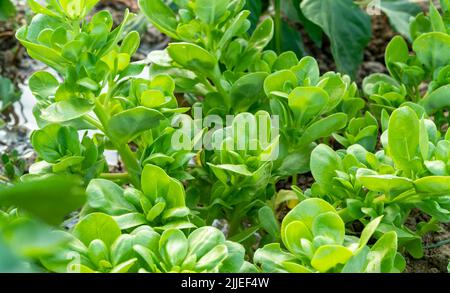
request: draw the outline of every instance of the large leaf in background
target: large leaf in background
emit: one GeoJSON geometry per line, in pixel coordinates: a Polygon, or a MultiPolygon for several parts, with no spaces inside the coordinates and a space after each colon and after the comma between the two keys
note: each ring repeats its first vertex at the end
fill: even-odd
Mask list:
{"type": "MultiPolygon", "coordinates": [[[[305,29],[309,36],[316,46],[321,47],[322,43],[323,32],[321,28],[314,23],[307,19],[304,15],[300,7],[301,0],[286,0],[281,2],[281,8],[283,15],[289,19],[289,21],[297,23],[300,22],[305,29]]],[[[296,32],[300,35],[298,31],[296,32]]],[[[290,39],[285,39],[288,40],[290,39]]]]}
{"type": "Polygon", "coordinates": [[[0,21],[5,21],[16,14],[16,10],[14,6],[10,0],[0,0],[0,21]]]}
{"type": "Polygon", "coordinates": [[[339,71],[343,72],[350,75],[355,78],[360,64],[362,63],[364,50],[371,38],[371,18],[351,0],[304,0],[301,4],[301,8],[306,18],[310,20],[321,27],[330,40],[334,58],[339,71]]]}
{"type": "Polygon", "coordinates": [[[31,214],[41,219],[50,224],[55,225],[60,223],[66,215],[82,206],[85,201],[85,194],[82,186],[82,182],[79,178],[71,176],[53,176],[42,179],[34,179],[29,181],[18,183],[17,185],[0,189],[0,206],[13,206],[22,208],[31,214]]]}
{"type": "Polygon", "coordinates": [[[410,18],[414,17],[422,11],[421,7],[409,0],[381,0],[379,8],[387,15],[391,24],[395,30],[406,37],[411,41],[410,31],[409,30],[410,22],[410,18]]]}

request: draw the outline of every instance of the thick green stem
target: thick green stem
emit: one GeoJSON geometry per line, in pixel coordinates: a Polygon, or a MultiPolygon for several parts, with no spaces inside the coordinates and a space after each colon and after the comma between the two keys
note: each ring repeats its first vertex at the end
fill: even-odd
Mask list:
{"type": "Polygon", "coordinates": [[[275,12],[275,21],[274,19],[275,25],[275,47],[277,54],[280,54],[281,52],[281,41],[282,43],[281,28],[282,23],[281,20],[281,0],[274,0],[275,12]]]}
{"type": "Polygon", "coordinates": [[[239,209],[237,208],[236,207],[234,211],[233,211],[231,216],[229,222],[228,239],[229,238],[239,233],[242,223],[242,215],[239,209]]]}
{"type": "Polygon", "coordinates": [[[102,173],[101,172],[100,177],[104,179],[115,180],[130,180],[130,177],[128,173],[102,173]]]}
{"type": "Polygon", "coordinates": [[[88,115],[84,115],[83,118],[84,120],[94,126],[101,131],[104,132],[104,128],[102,124],[99,121],[92,117],[88,115]]]}
{"type": "Polygon", "coordinates": [[[292,177],[292,184],[293,186],[297,186],[298,182],[298,174],[294,174],[292,177]]]}
{"type": "Polygon", "coordinates": [[[105,135],[109,138],[119,154],[128,172],[130,181],[136,188],[140,188],[140,178],[142,170],[138,160],[136,159],[135,155],[131,150],[128,144],[120,144],[111,139],[108,128],[109,116],[102,105],[97,99],[96,104],[94,111],[100,122],[103,126],[105,135]]]}
{"type": "Polygon", "coordinates": [[[224,99],[224,103],[226,104],[227,108],[231,108],[231,102],[229,93],[223,86],[221,82],[221,78],[222,74],[218,66],[217,66],[215,70],[214,75],[210,77],[211,80],[215,86],[218,92],[222,95],[224,99]]]}
{"type": "Polygon", "coordinates": [[[97,100],[96,99],[95,105],[94,112],[102,125],[105,131],[105,134],[107,134],[107,127],[109,120],[109,116],[105,110],[102,104],[97,100]]]}
{"type": "Polygon", "coordinates": [[[115,145],[118,152],[123,162],[124,163],[129,174],[131,183],[137,188],[140,188],[141,184],[140,183],[140,178],[142,171],[142,169],[137,159],[136,159],[135,155],[131,150],[128,145],[115,145]]]}
{"type": "Polygon", "coordinates": [[[241,223],[241,216],[237,213],[235,211],[235,213],[231,218],[229,222],[228,237],[229,238],[239,233],[239,229],[241,228],[242,221],[241,223]]]}

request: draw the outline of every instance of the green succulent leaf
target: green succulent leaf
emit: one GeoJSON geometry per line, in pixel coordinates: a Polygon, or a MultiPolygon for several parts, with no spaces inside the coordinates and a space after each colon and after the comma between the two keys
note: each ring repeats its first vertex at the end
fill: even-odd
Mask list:
{"type": "Polygon", "coordinates": [[[121,234],[121,231],[118,225],[111,216],[101,213],[92,213],[83,218],[74,228],[72,234],[79,239],[87,246],[89,246],[91,242],[97,239],[102,241],[106,246],[110,246],[121,234]]]}
{"type": "Polygon", "coordinates": [[[418,150],[419,144],[419,120],[416,113],[410,107],[401,107],[393,112],[389,121],[388,139],[389,143],[389,151],[395,163],[403,170],[409,170],[411,165],[410,164],[418,150]]]}
{"type": "Polygon", "coordinates": [[[334,267],[339,264],[345,264],[354,254],[347,248],[343,246],[337,245],[324,245],[320,247],[315,253],[311,261],[311,265],[320,272],[326,272],[334,267]]]}
{"type": "MultiPolygon", "coordinates": [[[[315,218],[319,215],[326,212],[335,212],[335,210],[330,204],[325,201],[321,199],[315,198],[311,198],[303,201],[288,213],[282,222],[281,231],[285,231],[287,225],[294,221],[300,221],[304,223],[309,230],[312,230],[312,226],[315,218]]],[[[284,233],[282,232],[283,243],[285,242],[284,233]]]]}

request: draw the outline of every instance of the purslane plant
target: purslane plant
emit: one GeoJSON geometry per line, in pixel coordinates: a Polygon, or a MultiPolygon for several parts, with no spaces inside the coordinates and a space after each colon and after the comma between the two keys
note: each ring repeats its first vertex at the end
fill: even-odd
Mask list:
{"type": "Polygon", "coordinates": [[[366,94],[373,103],[372,107],[381,108],[391,111],[406,102],[410,101],[421,104],[429,115],[435,115],[439,125],[449,123],[443,112],[449,105],[447,97],[450,92],[449,80],[450,44],[450,35],[448,15],[450,10],[448,2],[441,0],[442,16],[431,2],[428,16],[420,14],[411,22],[410,29],[413,40],[413,54],[410,54],[407,42],[400,36],[393,38],[386,49],[385,60],[390,76],[383,74],[375,74],[365,78],[363,88],[366,94]],[[424,82],[428,85],[425,92],[421,87],[424,82]]]}
{"type": "Polygon", "coordinates": [[[280,244],[269,244],[255,252],[254,261],[266,272],[290,272],[294,273],[317,272],[350,272],[354,273],[369,272],[402,272],[405,266],[405,262],[401,255],[397,253],[397,234],[392,231],[383,235],[373,246],[369,247],[368,243],[380,222],[381,217],[375,219],[366,225],[365,229],[361,232],[361,238],[346,235],[344,222],[336,211],[334,207],[322,199],[312,198],[303,201],[287,214],[282,223],[281,230],[282,242],[288,251],[281,249],[280,244]]]}
{"type": "Polygon", "coordinates": [[[137,230],[130,234],[122,234],[118,225],[112,217],[108,215],[100,213],[91,213],[79,221],[71,233],[59,231],[53,233],[62,234],[69,239],[68,245],[62,247],[49,257],[42,257],[41,261],[44,267],[50,271],[57,272],[81,272],[85,273],[92,272],[114,272],[112,273],[129,272],[138,260],[133,253],[132,246],[137,244],[150,245],[151,241],[151,237],[147,235],[147,231],[143,228],[137,230]]]}
{"type": "Polygon", "coordinates": [[[183,129],[184,125],[179,128],[174,127],[178,120],[180,124],[185,123],[192,125],[194,121],[188,115],[182,115],[187,119],[178,119],[175,116],[172,125],[165,125],[171,121],[165,120],[159,127],[152,130],[141,136],[141,138],[135,142],[140,151],[140,162],[142,166],[149,164],[155,165],[164,169],[170,176],[179,180],[191,180],[195,178],[187,171],[193,159],[196,155],[194,148],[196,144],[196,139],[200,139],[203,137],[193,137],[192,132],[183,129]],[[182,148],[174,146],[174,142],[180,144],[182,148]],[[187,143],[182,142],[183,139],[187,139],[187,143]]]}
{"type": "Polygon", "coordinates": [[[239,272],[243,273],[248,272],[256,272],[257,270],[254,266],[245,260],[245,251],[242,245],[231,241],[227,241],[223,233],[216,228],[205,226],[192,231],[187,238],[180,230],[173,229],[167,230],[161,234],[158,246],[154,245],[153,247],[135,246],[134,249],[145,262],[142,272],[200,272],[224,273],[239,272]]]}
{"type": "Polygon", "coordinates": [[[116,222],[111,216],[101,213],[91,213],[85,217],[76,225],[71,233],[63,232],[53,232],[65,236],[69,241],[68,245],[48,257],[42,257],[41,261],[45,268],[54,272],[80,272],[84,273],[101,272],[121,273],[128,272],[224,272],[255,271],[255,268],[244,260],[244,248],[240,245],[226,240],[222,232],[212,227],[203,227],[192,231],[187,238],[181,230],[173,228],[167,230],[160,234],[156,232],[149,226],[140,226],[128,234],[123,234],[116,222]],[[103,229],[97,229],[100,225],[103,229]]]}
{"type": "Polygon", "coordinates": [[[359,145],[354,145],[343,151],[336,152],[326,145],[320,145],[313,151],[311,161],[311,169],[316,182],[310,191],[312,196],[319,196],[346,208],[340,213],[347,222],[357,219],[372,218],[381,215],[385,216],[379,230],[396,230],[400,232],[399,237],[400,244],[405,246],[411,254],[418,258],[423,254],[419,237],[437,228],[436,223],[449,221],[450,209],[448,197],[450,193],[448,166],[449,154],[449,139],[448,134],[443,138],[432,121],[424,118],[419,119],[415,111],[408,107],[401,107],[393,112],[389,120],[388,127],[382,136],[383,149],[374,154],[369,152],[359,145]],[[430,221],[419,223],[414,232],[404,226],[405,221],[413,208],[417,208],[432,217],[430,221]]]}
{"type": "Polygon", "coordinates": [[[171,228],[184,229],[196,227],[189,220],[190,211],[185,204],[185,193],[182,184],[178,181],[168,176],[163,169],[153,165],[146,165],[143,170],[141,178],[141,185],[142,191],[131,187],[124,189],[109,180],[103,179],[92,179],[86,189],[87,199],[87,204],[82,214],[88,214],[94,211],[102,212],[112,216],[122,230],[126,230],[143,225],[149,225],[156,230],[165,230],[171,228]]]}
{"type": "Polygon", "coordinates": [[[351,117],[359,111],[358,104],[348,105],[358,99],[356,85],[346,76],[331,72],[320,76],[319,69],[316,61],[310,57],[305,57],[298,62],[296,55],[289,57],[287,53],[279,57],[277,61],[284,57],[283,61],[278,65],[279,69],[267,77],[264,82],[264,91],[270,99],[270,107],[272,115],[278,115],[281,133],[280,142],[280,155],[275,167],[276,173],[283,176],[309,172],[309,156],[317,140],[330,137],[335,132],[345,127],[349,116],[351,117]]]}
{"type": "MultiPolygon", "coordinates": [[[[428,118],[429,108],[443,105],[425,95],[421,106],[408,101],[418,93],[418,76],[430,82],[433,93],[445,87],[447,76],[439,56],[432,50],[431,59],[427,59],[429,47],[416,50],[417,57],[409,56],[405,67],[396,58],[405,52],[394,48],[403,45],[397,37],[388,50],[387,61],[391,76],[375,75],[365,80],[363,89],[379,105],[380,113],[360,115],[365,106],[351,77],[332,72],[321,75],[316,61],[309,56],[299,60],[293,52],[278,53],[264,50],[273,35],[273,21],[268,17],[250,34],[249,12],[244,10],[244,0],[175,0],[170,6],[161,0],[140,0],[140,6],[152,24],[176,41],[165,50],[150,53],[150,78],[136,77],[144,70],[145,62],[132,63],[131,59],[139,45],[139,33],[126,31],[126,25],[133,16],[126,11],[123,23],[113,29],[112,16],[104,10],[88,16],[97,1],[28,1],[37,14],[29,24],[18,31],[17,36],[31,56],[52,67],[57,73],[37,72],[29,80],[30,89],[38,100],[35,113],[40,128],[30,138],[39,158],[17,186],[0,188],[0,205],[7,208],[0,215],[0,238],[16,233],[14,220],[24,221],[21,212],[56,225],[71,211],[80,208],[86,186],[87,201],[80,213],[64,222],[70,232],[42,233],[52,247],[60,247],[54,254],[46,253],[25,256],[49,271],[66,272],[400,272],[406,264],[397,250],[405,248],[412,256],[421,257],[421,235],[437,228],[437,222],[449,222],[449,138],[428,118]],[[194,105],[201,105],[202,114],[216,114],[222,125],[227,114],[237,114],[229,126],[217,129],[210,125],[197,127],[195,114],[187,115],[189,109],[179,107],[174,91],[194,105]],[[276,194],[276,184],[281,180],[302,173],[311,171],[317,183],[304,193],[296,186],[292,195],[276,194]],[[127,173],[108,173],[103,153],[105,149],[117,149],[127,173]],[[405,221],[414,207],[431,216],[431,220],[417,225],[413,230],[405,229],[405,221]],[[287,206],[292,209],[279,225],[277,216],[280,203],[292,200],[287,206]],[[335,138],[346,150],[333,151],[331,137],[335,138]],[[63,178],[69,175],[80,175],[84,180],[73,177],[71,188],[63,178]],[[361,233],[351,227],[356,220],[365,226],[361,233]],[[253,259],[258,268],[244,260],[256,250],[253,259]],[[378,123],[381,119],[381,145],[377,144],[378,123]],[[95,134],[78,137],[80,131],[94,130],[95,134]],[[51,189],[48,194],[43,191],[46,183],[51,189]],[[195,148],[200,139],[203,144],[200,149],[195,148]],[[279,116],[279,124],[270,118],[279,116]]],[[[429,20],[432,30],[442,30],[447,20],[432,10],[429,20]]],[[[437,32],[424,32],[414,35],[416,42],[437,32]]],[[[11,237],[13,245],[18,245],[20,238],[11,237]]]]}
{"type": "MultiPolygon", "coordinates": [[[[310,147],[312,142],[320,138],[329,136],[335,131],[344,127],[347,119],[341,114],[336,113],[328,120],[318,124],[314,124],[322,114],[336,110],[349,112],[353,114],[361,109],[365,105],[361,105],[362,100],[352,104],[357,98],[356,85],[350,82],[348,77],[332,73],[328,73],[320,77],[318,66],[313,58],[305,58],[299,61],[293,52],[288,52],[278,55],[274,51],[252,52],[252,59],[251,66],[240,68],[250,59],[245,56],[239,56],[240,49],[234,59],[240,60],[239,67],[231,69],[224,65],[228,70],[223,73],[222,83],[228,85],[221,91],[216,89],[213,93],[203,92],[193,92],[189,89],[182,89],[183,92],[189,92],[196,96],[204,97],[201,103],[205,113],[218,113],[239,112],[258,109],[257,106],[263,109],[271,109],[272,113],[280,116],[283,124],[289,123],[290,130],[286,137],[288,139],[300,135],[299,141],[286,141],[281,144],[292,146],[290,150],[284,150],[291,156],[286,159],[288,166],[280,167],[280,174],[287,175],[308,171],[307,158],[309,151],[297,151],[310,147]],[[317,86],[325,91],[320,100],[329,99],[329,104],[318,110],[308,109],[317,120],[302,121],[305,125],[290,123],[294,118],[285,115],[291,115],[289,109],[285,109],[288,105],[281,106],[277,100],[273,98],[272,92],[289,94],[297,86],[317,86]],[[230,95],[230,102],[222,101],[225,95],[230,95]],[[320,129],[317,137],[310,134],[320,129]],[[259,101],[259,105],[255,106],[255,101],[259,101]],[[293,171],[292,165],[298,165],[293,171]]],[[[149,59],[154,62],[152,68],[166,67],[167,71],[154,69],[154,73],[170,73],[173,77],[178,75],[172,71],[174,67],[180,66],[184,69],[188,69],[195,74],[203,75],[202,70],[209,67],[204,64],[208,58],[211,62],[211,68],[221,68],[213,58],[217,48],[205,45],[199,48],[198,43],[203,43],[203,39],[192,40],[188,43],[172,43],[166,51],[152,53],[149,59]],[[182,54],[186,51],[193,51],[189,54],[182,54]]],[[[250,38],[249,43],[260,34],[264,34],[266,39],[271,39],[271,33],[265,32],[268,28],[266,20],[258,27],[250,38]]],[[[153,13],[148,11],[147,15],[152,23],[158,27],[162,25],[153,13]]],[[[159,7],[158,1],[152,4],[147,1],[142,1],[141,6],[145,7],[155,5],[159,7]]],[[[290,99],[299,101],[303,99],[299,88],[297,96],[290,99]]],[[[218,80],[211,75],[207,76],[206,82],[218,80]]],[[[180,81],[175,77],[177,84],[189,84],[184,81],[180,81]]],[[[187,7],[195,7],[197,2],[193,1],[187,7]]],[[[188,76],[185,72],[180,72],[183,77],[188,76]]],[[[180,28],[182,24],[178,23],[176,27],[180,28]]],[[[199,85],[198,81],[190,84],[199,85]]],[[[172,11],[164,9],[167,14],[172,11]]],[[[234,52],[230,48],[227,52],[234,52]]],[[[246,54],[245,49],[242,54],[246,54]]]]}
{"type": "Polygon", "coordinates": [[[31,140],[33,147],[41,160],[30,166],[30,175],[25,176],[40,175],[50,173],[62,173],[77,174],[85,178],[87,183],[92,179],[98,177],[100,173],[108,171],[107,165],[103,155],[104,146],[101,140],[92,139],[85,135],[80,142],[78,132],[74,127],[57,124],[48,124],[43,128],[32,133],[31,140]]]}
{"type": "Polygon", "coordinates": [[[378,140],[378,132],[379,128],[377,119],[369,112],[366,112],[364,117],[352,118],[345,129],[343,135],[333,133],[333,138],[337,140],[340,144],[346,148],[350,147],[351,145],[358,144],[362,146],[369,151],[374,151],[376,147],[378,140]]]}
{"type": "Polygon", "coordinates": [[[17,149],[15,149],[10,152],[1,154],[1,161],[3,168],[3,174],[0,175],[0,185],[3,184],[14,183],[19,181],[21,177],[26,171],[27,166],[26,161],[21,155],[17,149]]]}
{"type": "Polygon", "coordinates": [[[234,236],[242,227],[243,220],[247,218],[257,222],[257,209],[265,204],[264,202],[273,196],[275,179],[272,174],[273,162],[277,157],[279,149],[279,138],[277,125],[273,124],[269,113],[260,111],[255,114],[241,113],[234,118],[230,125],[222,129],[217,129],[211,133],[210,140],[211,150],[205,149],[199,157],[199,166],[196,171],[198,178],[198,184],[193,183],[188,190],[188,194],[191,205],[203,207],[198,209],[207,223],[211,224],[214,219],[227,219],[229,223],[229,236],[234,236]],[[204,184],[206,180],[210,184],[204,184]]]}
{"type": "Polygon", "coordinates": [[[346,223],[352,223],[355,219],[365,223],[369,219],[384,215],[383,222],[378,226],[379,230],[384,229],[385,232],[395,230],[398,234],[398,238],[400,247],[405,248],[412,255],[419,258],[423,254],[421,241],[421,237],[411,230],[405,227],[404,223],[411,210],[414,207],[405,204],[391,203],[383,199],[378,192],[368,191],[358,179],[357,173],[360,168],[370,168],[378,170],[391,169],[392,160],[388,159],[388,161],[380,160],[373,154],[368,152],[360,145],[356,145],[350,146],[347,150],[336,152],[329,147],[322,144],[313,151],[311,159],[313,163],[311,167],[313,176],[316,181],[310,190],[307,190],[303,196],[318,197],[333,203],[337,206],[343,208],[338,211],[340,215],[346,223]],[[375,162],[375,165],[370,165],[370,162],[375,162]]]}
{"type": "Polygon", "coordinates": [[[177,3],[178,7],[177,14],[161,1],[148,1],[142,0],[140,5],[150,22],[174,39],[184,41],[183,43],[171,43],[165,51],[152,52],[148,58],[152,62],[150,74],[167,73],[174,77],[177,86],[187,86],[177,90],[194,96],[194,101],[200,101],[206,114],[224,114],[265,109],[281,118],[281,128],[287,132],[281,138],[280,147],[286,159],[277,163],[278,174],[285,176],[307,172],[309,151],[316,140],[328,136],[345,126],[347,118],[341,111],[354,115],[363,107],[361,99],[354,103],[358,96],[356,86],[347,76],[331,73],[320,76],[318,65],[313,58],[308,57],[299,61],[293,52],[286,52],[279,55],[272,51],[262,50],[272,37],[273,25],[270,19],[263,21],[255,30],[251,36],[246,33],[249,26],[247,10],[240,12],[243,6],[243,1],[215,1],[208,4],[202,1],[189,1],[177,3]],[[321,104],[312,106],[313,100],[317,96],[321,104]],[[297,106],[307,99],[302,109],[297,106]],[[233,54],[232,59],[228,59],[227,54],[233,54]],[[298,118],[305,112],[305,119],[298,118]],[[198,90],[199,85],[207,90],[198,90]],[[189,82],[186,78],[193,78],[189,82]],[[327,113],[331,117],[324,117],[327,113]],[[287,98],[290,94],[289,103],[287,98]]]}
{"type": "Polygon", "coordinates": [[[222,114],[244,112],[255,106],[260,106],[264,100],[260,97],[263,81],[266,76],[263,72],[255,72],[248,74],[252,65],[259,59],[264,48],[272,38],[273,32],[273,21],[269,18],[263,21],[249,37],[247,32],[250,27],[249,11],[243,9],[245,0],[225,0],[215,1],[201,0],[175,1],[176,12],[161,0],[142,0],[138,2],[142,10],[152,24],[175,41],[182,41],[170,43],[166,50],[153,52],[148,56],[151,63],[150,74],[170,74],[176,82],[178,91],[182,92],[193,102],[201,100],[205,114],[217,113],[222,114]]]}
{"type": "Polygon", "coordinates": [[[122,24],[112,30],[113,23],[111,14],[106,11],[99,11],[87,22],[86,15],[98,1],[79,2],[73,8],[71,3],[52,0],[42,5],[34,1],[30,1],[31,8],[37,13],[29,25],[18,30],[17,37],[32,57],[45,63],[57,71],[62,78],[61,82],[49,72],[37,72],[29,80],[31,90],[38,100],[34,113],[41,127],[49,123],[69,124],[77,129],[96,129],[105,135],[106,141],[105,145],[118,151],[128,171],[129,179],[136,188],[140,186],[140,176],[142,169],[137,157],[128,144],[139,137],[142,133],[159,125],[159,121],[172,114],[163,108],[176,108],[177,104],[171,91],[173,83],[169,77],[156,76],[150,82],[131,78],[143,70],[144,64],[130,63],[131,57],[136,51],[139,45],[139,34],[135,32],[124,33],[125,25],[133,16],[126,11],[122,24]]]}

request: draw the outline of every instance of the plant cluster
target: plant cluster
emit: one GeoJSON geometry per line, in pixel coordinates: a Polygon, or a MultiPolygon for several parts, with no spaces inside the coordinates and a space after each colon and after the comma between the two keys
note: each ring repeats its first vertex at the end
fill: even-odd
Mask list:
{"type": "MultiPolygon", "coordinates": [[[[275,52],[268,47],[278,27],[268,16],[253,28],[251,11],[244,9],[253,3],[242,0],[140,0],[139,4],[148,21],[173,40],[166,49],[150,53],[145,61],[132,61],[140,43],[140,35],[128,25],[135,15],[126,11],[122,22],[115,28],[109,11],[91,12],[98,0],[28,0],[35,17],[17,32],[17,37],[30,56],[48,65],[55,72],[39,71],[30,76],[29,87],[38,101],[33,111],[40,128],[31,134],[31,142],[39,158],[26,174],[11,173],[11,183],[0,186],[0,259],[0,270],[20,271],[87,272],[402,272],[406,267],[405,254],[418,258],[423,256],[422,237],[450,221],[450,134],[448,117],[450,88],[450,2],[441,0],[441,12],[431,3],[429,14],[419,14],[410,24],[413,53],[403,37],[394,37],[385,52],[389,75],[377,74],[366,77],[361,91],[349,75],[333,72],[321,73],[314,57],[298,58],[293,51],[275,52]],[[117,150],[124,168],[119,172],[110,172],[104,156],[105,150],[117,150]],[[297,186],[297,175],[312,173],[314,182],[311,187],[297,186]],[[405,222],[414,213],[423,213],[425,220],[412,227],[405,222]],[[278,190],[277,184],[292,177],[292,190],[278,190]],[[196,111],[208,118],[214,116],[214,123],[202,123],[196,116],[196,111]],[[279,214],[280,206],[291,210],[284,217],[279,214]],[[189,103],[192,107],[179,107],[179,100],[189,103]]],[[[303,12],[333,7],[337,1],[305,1],[300,5],[303,12]]],[[[361,12],[352,4],[334,11],[353,15],[361,12]]],[[[329,38],[339,35],[329,31],[329,38]]]]}
{"type": "Polygon", "coordinates": [[[384,15],[388,18],[391,28],[411,41],[411,36],[409,28],[410,18],[414,17],[422,11],[421,7],[413,1],[405,0],[343,0],[339,1],[327,0],[250,0],[246,6],[256,17],[252,17],[252,23],[256,23],[260,14],[270,13],[269,4],[273,3],[274,9],[273,13],[276,25],[274,38],[269,47],[278,52],[291,50],[300,55],[305,54],[307,49],[304,43],[304,39],[295,28],[301,26],[309,40],[318,48],[322,48],[327,41],[331,44],[331,52],[338,70],[355,78],[363,60],[364,52],[372,37],[372,20],[370,15],[375,17],[384,15]]]}

